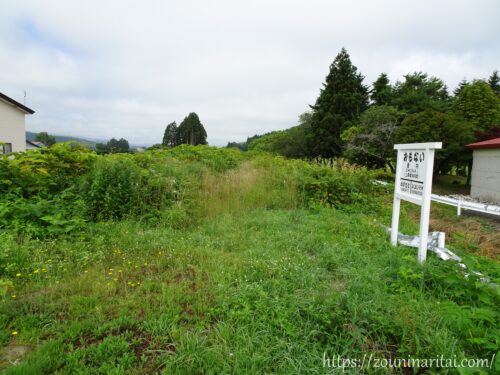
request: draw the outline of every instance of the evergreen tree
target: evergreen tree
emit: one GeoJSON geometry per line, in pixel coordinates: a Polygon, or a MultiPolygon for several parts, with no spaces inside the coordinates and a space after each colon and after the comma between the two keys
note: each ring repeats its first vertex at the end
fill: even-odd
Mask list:
{"type": "Polygon", "coordinates": [[[96,151],[99,153],[125,153],[130,151],[129,143],[126,139],[122,138],[118,140],[114,138],[112,138],[105,144],[101,143],[97,143],[96,146],[96,151]]]}
{"type": "Polygon", "coordinates": [[[394,89],[394,105],[400,109],[408,113],[418,113],[426,110],[445,111],[449,105],[449,98],[446,86],[443,81],[435,77],[428,77],[427,74],[420,72],[404,75],[405,80],[402,82],[396,82],[394,89]]]}
{"type": "Polygon", "coordinates": [[[453,111],[462,118],[471,123],[474,131],[487,131],[500,125],[500,98],[496,96],[489,84],[482,80],[477,80],[465,86],[456,98],[453,105],[453,111]]]}
{"type": "Polygon", "coordinates": [[[388,77],[386,73],[381,73],[377,79],[373,84],[373,87],[370,93],[371,99],[374,105],[380,106],[385,105],[391,105],[393,98],[393,89],[391,85],[388,77]]]}
{"type": "Polygon", "coordinates": [[[465,78],[458,84],[459,85],[455,89],[453,93],[454,93],[455,97],[459,95],[462,91],[469,83],[465,78]]]}
{"type": "Polygon", "coordinates": [[[177,135],[178,130],[176,122],[175,121],[169,124],[168,124],[165,130],[163,138],[162,145],[166,147],[174,147],[178,145],[178,138],[177,140],[178,133],[177,135]]]}
{"type": "Polygon", "coordinates": [[[488,83],[489,85],[496,94],[498,96],[500,96],[500,77],[497,70],[495,70],[490,77],[489,76],[488,83]]]}
{"type": "Polygon", "coordinates": [[[114,138],[112,138],[107,144],[107,146],[109,150],[109,152],[114,153],[122,153],[129,152],[129,144],[127,140],[123,138],[122,138],[118,140],[114,138]]]}
{"type": "Polygon", "coordinates": [[[343,131],[352,126],[362,112],[368,107],[368,92],[367,87],[363,85],[363,76],[357,72],[357,68],[352,64],[349,55],[343,47],[341,52],[337,55],[331,66],[322,90],[314,106],[311,106],[313,113],[311,120],[311,136],[309,149],[313,151],[313,155],[332,160],[335,157],[341,155],[344,142],[340,136],[343,131]]]}
{"type": "Polygon", "coordinates": [[[177,144],[187,144],[194,145],[207,144],[207,134],[205,130],[196,113],[192,112],[181,122],[177,129],[177,144]]]}

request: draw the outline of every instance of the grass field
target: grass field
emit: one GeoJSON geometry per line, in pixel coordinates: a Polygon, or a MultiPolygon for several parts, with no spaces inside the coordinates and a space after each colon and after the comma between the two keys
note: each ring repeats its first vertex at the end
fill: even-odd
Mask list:
{"type": "MultiPolygon", "coordinates": [[[[186,159],[177,166],[190,169],[195,177],[185,187],[186,193],[176,195],[176,204],[162,210],[159,216],[124,217],[119,220],[87,221],[83,228],[73,233],[38,238],[19,234],[11,229],[0,233],[4,294],[0,309],[1,333],[1,365],[6,374],[176,374],[333,373],[340,370],[325,366],[324,357],[363,358],[367,353],[378,359],[410,358],[492,358],[499,349],[499,290],[479,281],[477,277],[466,278],[455,265],[430,256],[426,265],[417,264],[415,248],[391,247],[384,226],[390,223],[390,194],[382,192],[365,202],[339,205],[319,204],[307,200],[300,184],[303,164],[255,157],[219,171],[188,167],[186,159]]],[[[500,273],[497,261],[474,249],[474,239],[457,240],[458,230],[449,246],[473,269],[483,272],[498,283],[500,273]]],[[[403,206],[401,229],[406,233],[416,233],[413,208],[403,206]]],[[[346,369],[346,373],[387,373],[389,369],[371,367],[346,369]]],[[[491,373],[500,370],[498,357],[491,369],[460,369],[461,373],[491,373]]],[[[459,370],[435,369],[393,369],[394,373],[430,372],[437,373],[459,370]]],[[[479,220],[477,232],[494,236],[486,222],[479,220]]],[[[432,215],[446,217],[446,208],[436,207],[432,215]]],[[[453,218],[457,227],[471,218],[453,218]]]]}

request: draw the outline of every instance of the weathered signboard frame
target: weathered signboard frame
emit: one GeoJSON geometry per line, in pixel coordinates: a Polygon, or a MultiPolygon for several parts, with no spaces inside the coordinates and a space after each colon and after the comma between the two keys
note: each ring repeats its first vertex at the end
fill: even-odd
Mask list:
{"type": "Polygon", "coordinates": [[[420,243],[418,253],[418,259],[422,263],[426,260],[430,210],[433,169],[435,149],[442,149],[442,142],[432,142],[430,143],[396,144],[393,148],[397,150],[397,158],[393,210],[391,232],[391,244],[396,247],[397,243],[400,209],[400,201],[404,200],[421,206],[420,227],[420,243]]]}

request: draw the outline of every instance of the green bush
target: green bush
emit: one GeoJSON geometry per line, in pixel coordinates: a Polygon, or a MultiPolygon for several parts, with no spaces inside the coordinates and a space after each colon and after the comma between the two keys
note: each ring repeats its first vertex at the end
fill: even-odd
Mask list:
{"type": "Polygon", "coordinates": [[[384,188],[374,182],[373,173],[367,171],[363,169],[358,169],[347,171],[339,171],[329,168],[323,167],[311,168],[309,173],[302,179],[301,186],[309,204],[320,204],[326,207],[334,207],[338,208],[352,205],[368,207],[372,207],[378,192],[384,188]]]}
{"type": "Polygon", "coordinates": [[[34,196],[29,199],[12,195],[6,197],[0,201],[0,228],[10,229],[19,234],[24,234],[35,237],[53,236],[71,232],[77,229],[81,229],[84,224],[84,220],[78,215],[81,210],[81,201],[69,189],[51,199],[46,199],[39,196],[34,196]]]}
{"type": "Polygon", "coordinates": [[[52,236],[73,231],[82,227],[84,222],[80,214],[80,198],[74,194],[72,187],[76,178],[89,168],[96,156],[84,146],[73,142],[54,144],[52,147],[27,151],[0,157],[0,228],[13,230],[16,234],[25,234],[34,237],[52,236]]]}
{"type": "Polygon", "coordinates": [[[156,173],[151,169],[142,168],[136,164],[132,155],[125,154],[121,155],[102,156],[95,162],[89,172],[82,177],[80,184],[80,190],[85,207],[85,216],[93,220],[119,219],[125,216],[132,216],[143,215],[153,210],[159,210],[174,202],[176,197],[175,179],[156,173]]]}
{"type": "Polygon", "coordinates": [[[56,143],[51,148],[43,148],[12,154],[8,156],[0,156],[0,194],[10,193],[27,198],[37,195],[45,197],[50,197],[57,193],[62,191],[71,185],[76,177],[85,172],[90,166],[96,157],[95,153],[91,152],[86,146],[74,142],[56,143]]]}
{"type": "Polygon", "coordinates": [[[221,172],[237,167],[241,161],[245,158],[245,154],[239,150],[235,149],[220,148],[200,145],[199,146],[181,145],[172,149],[157,151],[152,151],[157,155],[163,155],[180,160],[187,160],[191,162],[198,162],[210,168],[211,170],[221,172]]]}

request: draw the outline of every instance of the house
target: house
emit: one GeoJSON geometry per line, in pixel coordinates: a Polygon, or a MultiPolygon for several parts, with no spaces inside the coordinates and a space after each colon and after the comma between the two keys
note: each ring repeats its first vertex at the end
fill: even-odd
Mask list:
{"type": "Polygon", "coordinates": [[[18,102],[4,94],[0,92],[0,153],[17,152],[26,150],[25,115],[36,113],[33,110],[18,102]]]}
{"type": "Polygon", "coordinates": [[[489,202],[493,202],[500,203],[500,137],[488,140],[470,144],[464,147],[473,150],[473,162],[471,184],[471,196],[489,202]]]}

